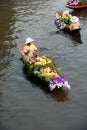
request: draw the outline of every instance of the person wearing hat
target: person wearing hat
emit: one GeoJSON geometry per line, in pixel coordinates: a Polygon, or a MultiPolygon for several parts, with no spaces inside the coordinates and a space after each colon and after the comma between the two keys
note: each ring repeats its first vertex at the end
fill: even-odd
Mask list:
{"type": "Polygon", "coordinates": [[[72,30],[79,29],[80,27],[79,18],[75,16],[72,16],[71,19],[71,24],[69,25],[69,29],[72,30]]]}
{"type": "Polygon", "coordinates": [[[41,53],[33,43],[32,43],[34,40],[30,38],[27,38],[23,49],[24,57],[26,58],[32,55],[33,55],[34,52],[40,54],[41,54],[41,53]]]}

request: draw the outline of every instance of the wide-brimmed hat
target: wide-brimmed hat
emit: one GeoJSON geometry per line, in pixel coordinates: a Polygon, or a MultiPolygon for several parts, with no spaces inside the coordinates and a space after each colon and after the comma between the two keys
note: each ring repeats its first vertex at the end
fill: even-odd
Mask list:
{"type": "Polygon", "coordinates": [[[35,40],[32,40],[34,39],[29,38],[27,38],[25,44],[27,44],[35,40]]]}
{"type": "Polygon", "coordinates": [[[79,18],[75,16],[72,16],[71,18],[71,22],[78,22],[79,20],[79,18]]]}

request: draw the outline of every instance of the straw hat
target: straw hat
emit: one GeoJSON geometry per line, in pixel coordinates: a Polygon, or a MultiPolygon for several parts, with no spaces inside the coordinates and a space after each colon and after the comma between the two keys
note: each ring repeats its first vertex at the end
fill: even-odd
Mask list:
{"type": "Polygon", "coordinates": [[[35,40],[32,40],[34,39],[29,38],[27,38],[25,44],[29,43],[35,40]]]}
{"type": "Polygon", "coordinates": [[[79,18],[75,16],[74,16],[72,17],[71,18],[71,22],[78,22],[79,20],[79,18]]]}

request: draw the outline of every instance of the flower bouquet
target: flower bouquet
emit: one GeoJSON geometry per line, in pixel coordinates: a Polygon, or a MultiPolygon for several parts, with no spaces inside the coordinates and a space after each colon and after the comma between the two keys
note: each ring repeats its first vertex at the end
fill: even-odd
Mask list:
{"type": "Polygon", "coordinates": [[[69,15],[65,15],[61,17],[63,18],[62,19],[65,23],[66,24],[70,25],[71,21],[71,19],[69,15]]]}

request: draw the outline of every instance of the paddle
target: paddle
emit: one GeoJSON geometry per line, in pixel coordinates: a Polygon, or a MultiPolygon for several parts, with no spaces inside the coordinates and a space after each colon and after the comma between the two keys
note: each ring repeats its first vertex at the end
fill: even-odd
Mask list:
{"type": "MultiPolygon", "coordinates": [[[[57,58],[57,56],[49,56],[46,54],[45,54],[39,50],[36,50],[34,53],[46,56],[53,60],[57,58]]],[[[23,49],[24,45],[20,44],[18,45],[17,45],[20,52],[22,56],[23,59],[23,49]]]]}
{"type": "Polygon", "coordinates": [[[57,56],[49,56],[46,54],[45,54],[42,52],[38,50],[39,54],[43,55],[53,60],[57,58],[57,56]]]}

